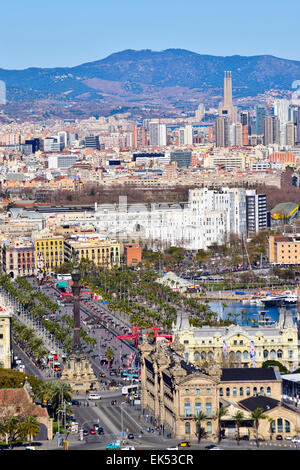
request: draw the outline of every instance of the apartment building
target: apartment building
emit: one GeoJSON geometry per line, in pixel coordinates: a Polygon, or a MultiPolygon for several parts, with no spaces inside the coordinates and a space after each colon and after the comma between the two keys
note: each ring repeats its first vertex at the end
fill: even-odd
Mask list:
{"type": "Polygon", "coordinates": [[[269,236],[268,251],[269,262],[273,264],[282,265],[294,265],[300,264],[300,236],[292,235],[294,236],[274,235],[269,236]]]}
{"type": "Polygon", "coordinates": [[[48,160],[48,168],[51,169],[55,169],[68,168],[75,164],[79,159],[79,155],[77,154],[55,154],[53,155],[49,155],[48,160]]]}
{"type": "Polygon", "coordinates": [[[142,260],[142,250],[140,246],[136,243],[133,244],[129,243],[125,243],[124,246],[124,260],[127,266],[137,266],[142,260]]]}
{"type": "Polygon", "coordinates": [[[218,154],[220,155],[211,155],[207,156],[204,160],[204,168],[210,168],[225,167],[226,172],[230,172],[238,168],[245,171],[246,165],[246,160],[245,156],[233,154],[233,155],[225,155],[218,154]]]}
{"type": "Polygon", "coordinates": [[[36,273],[35,266],[35,250],[34,245],[30,239],[26,239],[19,237],[21,238],[10,240],[6,240],[2,241],[1,246],[1,265],[4,272],[8,274],[13,278],[20,276],[24,276],[33,275],[36,273]]]}
{"type": "Polygon", "coordinates": [[[114,240],[102,240],[97,237],[85,238],[81,237],[76,239],[65,239],[64,250],[65,257],[64,258],[65,262],[71,262],[74,255],[76,255],[78,262],[82,259],[87,259],[93,262],[98,267],[103,267],[110,268],[115,265],[120,266],[121,247],[120,243],[114,240]]]}
{"type": "Polygon", "coordinates": [[[47,228],[46,228],[38,232],[33,232],[32,237],[34,245],[35,251],[35,268],[37,272],[39,268],[40,269],[44,269],[47,273],[53,271],[64,263],[64,237],[59,235],[54,235],[54,233],[47,228]]]}
{"type": "Polygon", "coordinates": [[[262,230],[266,230],[268,226],[267,207],[267,199],[265,194],[256,194],[256,190],[246,190],[246,210],[247,226],[247,230],[248,234],[254,234],[262,230]]]}
{"type": "Polygon", "coordinates": [[[246,191],[241,188],[228,188],[224,187],[217,190],[209,190],[208,188],[194,189],[189,191],[189,203],[192,211],[195,217],[199,217],[206,212],[207,213],[212,211],[222,213],[226,221],[224,236],[228,236],[231,232],[237,235],[242,235],[246,230],[246,191]]]}

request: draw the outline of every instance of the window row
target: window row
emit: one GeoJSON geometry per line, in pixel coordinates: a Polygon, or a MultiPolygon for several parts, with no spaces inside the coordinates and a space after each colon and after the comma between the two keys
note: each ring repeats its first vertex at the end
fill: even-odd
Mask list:
{"type": "Polygon", "coordinates": [[[192,410],[191,403],[187,400],[184,404],[184,416],[186,417],[193,416],[197,417],[197,416],[202,410],[208,417],[212,416],[212,403],[210,402],[206,402],[205,405],[204,409],[202,409],[202,403],[200,402],[196,402],[194,408],[194,410],[192,410]],[[194,414],[191,412],[194,411],[194,414]]]}
{"type": "MultiPolygon", "coordinates": [[[[210,421],[206,421],[201,424],[201,427],[205,427],[206,428],[205,430],[208,434],[212,433],[212,422],[210,421]]],[[[191,433],[191,423],[187,421],[185,424],[185,433],[186,435],[190,435],[191,433]]],[[[197,433],[198,435],[200,426],[199,423],[196,423],[196,435],[197,433]]]]}
{"type": "Polygon", "coordinates": [[[61,241],[46,241],[44,242],[37,242],[37,246],[38,248],[41,244],[42,248],[43,246],[56,245],[61,245],[64,243],[61,241]]]}
{"type": "Polygon", "coordinates": [[[283,423],[283,419],[279,418],[278,419],[271,422],[271,429],[272,433],[276,433],[275,432],[279,433],[283,432],[288,433],[290,433],[290,423],[288,420],[284,420],[284,422],[283,423]]]}
{"type": "MultiPolygon", "coordinates": [[[[282,359],[283,355],[283,351],[280,349],[276,351],[273,348],[270,352],[266,348],[263,352],[263,355],[264,359],[272,359],[270,360],[282,359]]],[[[194,354],[194,361],[196,362],[209,360],[213,360],[214,358],[214,353],[212,352],[207,352],[209,353],[195,351],[194,354]]],[[[234,352],[228,353],[233,355],[234,354],[237,360],[246,361],[250,360],[250,352],[248,351],[238,351],[234,352]]],[[[293,355],[291,351],[290,356],[290,357],[293,355]]]]}
{"type": "MultiPolygon", "coordinates": [[[[245,396],[243,395],[250,396],[255,396],[259,394],[261,395],[265,395],[265,394],[269,396],[271,395],[271,387],[267,387],[265,393],[265,388],[261,386],[258,390],[258,387],[253,387],[252,390],[252,394],[251,392],[251,388],[249,387],[243,388],[245,387],[231,387],[233,388],[227,387],[225,390],[225,395],[226,397],[235,396],[245,396]]],[[[223,388],[219,388],[219,394],[220,396],[224,396],[224,392],[223,388]]]]}

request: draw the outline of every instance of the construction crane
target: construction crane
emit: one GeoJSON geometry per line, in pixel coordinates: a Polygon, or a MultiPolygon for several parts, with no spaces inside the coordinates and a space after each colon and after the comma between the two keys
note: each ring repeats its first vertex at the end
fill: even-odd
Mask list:
{"type": "Polygon", "coordinates": [[[119,340],[124,339],[135,339],[135,345],[137,348],[138,342],[138,338],[140,335],[137,331],[141,329],[135,325],[131,330],[133,333],[134,334],[121,335],[117,336],[118,341],[119,340]]]}
{"type": "Polygon", "coordinates": [[[172,341],[172,335],[162,334],[158,334],[158,330],[160,330],[163,328],[156,326],[158,325],[153,324],[153,326],[147,329],[153,330],[155,339],[155,343],[157,340],[157,338],[165,338],[170,340],[171,343],[172,341]]]}

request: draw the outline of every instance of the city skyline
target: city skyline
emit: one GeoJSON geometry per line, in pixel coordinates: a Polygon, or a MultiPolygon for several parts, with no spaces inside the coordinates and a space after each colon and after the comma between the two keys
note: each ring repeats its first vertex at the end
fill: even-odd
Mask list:
{"type": "Polygon", "coordinates": [[[29,7],[18,0],[12,4],[3,5],[1,11],[6,20],[1,29],[0,36],[0,67],[8,69],[22,69],[30,67],[47,67],[74,66],[79,64],[104,58],[113,53],[127,49],[142,50],[140,49],[162,50],[172,48],[180,48],[203,54],[218,56],[245,55],[268,55],[293,60],[300,60],[300,54],[297,48],[297,21],[300,5],[294,0],[290,1],[288,10],[282,0],[259,2],[254,0],[249,9],[233,0],[226,2],[216,1],[212,12],[210,5],[190,0],[183,11],[182,3],[176,0],[160,3],[156,0],[151,4],[151,8],[134,0],[125,4],[117,0],[112,11],[111,6],[94,0],[89,0],[83,4],[79,1],[59,3],[55,0],[49,4],[40,5],[36,0],[32,0],[29,7]]]}

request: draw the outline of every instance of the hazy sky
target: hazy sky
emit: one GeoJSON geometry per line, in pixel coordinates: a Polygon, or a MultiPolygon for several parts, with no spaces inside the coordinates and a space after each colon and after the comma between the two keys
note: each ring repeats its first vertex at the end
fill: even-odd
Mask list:
{"type": "Polygon", "coordinates": [[[269,54],[279,57],[300,60],[299,35],[300,0],[123,0],[1,0],[0,55],[0,68],[13,68],[71,66],[103,58],[112,53],[127,49],[144,49],[161,50],[169,48],[178,48],[187,49],[199,53],[225,56],[236,55],[254,55],[269,54]]]}

